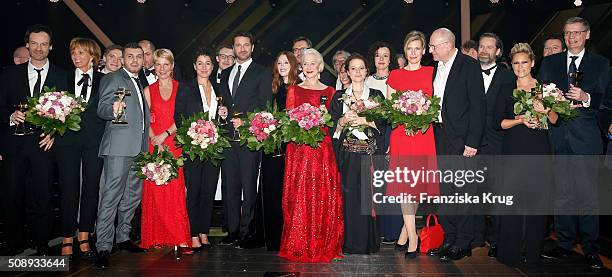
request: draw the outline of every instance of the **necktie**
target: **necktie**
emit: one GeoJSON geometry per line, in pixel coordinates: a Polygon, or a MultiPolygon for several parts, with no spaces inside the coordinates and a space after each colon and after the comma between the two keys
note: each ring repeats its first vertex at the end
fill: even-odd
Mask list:
{"type": "Polygon", "coordinates": [[[578,70],[575,62],[578,57],[579,56],[570,56],[571,60],[569,67],[568,74],[568,86],[569,88],[569,84],[575,85],[576,83],[576,74],[575,74],[578,70]]]}
{"type": "Polygon", "coordinates": [[[87,103],[88,99],[87,94],[89,83],[89,74],[83,73],[82,76],[83,76],[81,80],[76,84],[82,86],[81,91],[80,97],[81,96],[87,103]]]}
{"type": "Polygon", "coordinates": [[[491,74],[491,70],[492,70],[497,67],[497,64],[494,65],[494,66],[488,69],[486,69],[482,70],[483,73],[487,75],[490,75],[491,74]]]}
{"type": "Polygon", "coordinates": [[[40,94],[41,90],[41,72],[45,69],[35,69],[37,68],[33,69],[37,72],[38,76],[37,75],[37,80],[34,86],[33,91],[32,93],[33,97],[37,97],[40,94]]]}
{"type": "Polygon", "coordinates": [[[137,85],[136,86],[137,91],[138,89],[139,95],[142,94],[141,91],[140,85],[140,81],[138,77],[132,77],[132,79],[134,79],[137,85]]]}
{"type": "Polygon", "coordinates": [[[152,74],[155,75],[155,69],[145,69],[145,73],[146,77],[147,77],[152,74]]]}
{"type": "Polygon", "coordinates": [[[237,72],[233,81],[232,90],[233,91],[231,93],[233,97],[235,95],[239,84],[241,71],[241,65],[238,65],[238,67],[237,72]]]}
{"type": "Polygon", "coordinates": [[[221,72],[218,72],[217,75],[217,79],[220,80],[221,78],[221,72]]]}

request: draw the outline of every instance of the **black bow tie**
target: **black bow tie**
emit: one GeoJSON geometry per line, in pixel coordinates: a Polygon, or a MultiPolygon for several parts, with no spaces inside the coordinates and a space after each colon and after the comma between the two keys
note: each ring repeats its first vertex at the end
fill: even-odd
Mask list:
{"type": "Polygon", "coordinates": [[[218,72],[217,75],[217,79],[221,79],[221,72],[218,72]]]}
{"type": "Polygon", "coordinates": [[[491,74],[491,70],[492,70],[497,67],[497,64],[494,65],[494,66],[488,69],[482,70],[482,71],[484,74],[489,75],[491,74]]]}
{"type": "Polygon", "coordinates": [[[88,82],[90,78],[89,74],[84,73],[83,75],[82,73],[82,77],[77,83],[77,85],[81,86],[84,82],[87,85],[89,85],[89,82],[88,82]]]}
{"type": "Polygon", "coordinates": [[[155,75],[155,69],[145,69],[144,72],[145,70],[145,74],[147,77],[152,74],[155,75]]]}

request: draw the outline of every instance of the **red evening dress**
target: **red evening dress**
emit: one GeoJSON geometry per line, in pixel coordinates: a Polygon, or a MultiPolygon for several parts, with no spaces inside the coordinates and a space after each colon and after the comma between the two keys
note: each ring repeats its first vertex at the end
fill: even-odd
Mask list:
{"type": "MultiPolygon", "coordinates": [[[[402,170],[406,167],[410,170],[419,170],[423,168],[426,170],[437,170],[437,164],[435,158],[436,152],[433,126],[430,125],[428,129],[425,133],[418,132],[412,136],[407,135],[404,126],[400,125],[392,130],[390,137],[389,162],[389,170],[394,171],[398,168],[402,170]]],[[[387,84],[398,92],[408,90],[417,91],[422,90],[425,95],[432,96],[433,92],[433,72],[434,68],[430,66],[424,66],[417,70],[411,71],[404,69],[398,69],[391,71],[387,81],[387,84]]],[[[399,195],[402,193],[415,195],[418,202],[420,193],[426,193],[429,195],[439,195],[439,184],[433,180],[424,183],[420,178],[415,182],[403,180],[387,183],[387,195],[399,195]]]]}
{"type": "MultiPolygon", "coordinates": [[[[191,245],[189,221],[186,209],[186,191],[183,170],[181,166],[177,178],[164,185],[157,185],[151,181],[145,180],[142,193],[142,215],[141,240],[140,247],[149,248],[153,246],[171,246],[184,244],[191,245]]],[[[173,79],[173,91],[170,99],[165,100],[161,97],[158,81],[149,86],[151,119],[151,126],[153,133],[157,135],[162,133],[174,124],[174,114],[175,100],[179,82],[173,79]]],[[[181,156],[181,149],[176,147],[174,141],[174,133],[163,141],[176,158],[181,156]]],[[[153,145],[149,141],[149,152],[153,152],[153,145]]]]}
{"type": "MultiPolygon", "coordinates": [[[[341,258],[344,228],[342,200],[341,181],[330,136],[326,127],[326,135],[317,148],[291,143],[287,145],[282,203],[284,223],[279,256],[293,261],[308,262],[329,262],[336,258],[341,258]]],[[[329,86],[323,90],[306,89],[299,86],[289,86],[286,103],[287,110],[306,103],[319,107],[322,95],[327,97],[326,107],[329,108],[335,90],[329,86]]]]}

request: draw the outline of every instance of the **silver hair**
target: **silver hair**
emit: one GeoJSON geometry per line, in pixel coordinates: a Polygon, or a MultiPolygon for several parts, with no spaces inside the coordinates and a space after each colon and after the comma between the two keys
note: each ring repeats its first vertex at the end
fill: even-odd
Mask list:
{"type": "Polygon", "coordinates": [[[345,59],[349,59],[348,58],[350,55],[350,53],[344,50],[338,50],[338,52],[337,50],[333,56],[333,63],[335,64],[338,55],[343,55],[345,59]]]}
{"type": "Polygon", "coordinates": [[[307,48],[303,50],[300,63],[304,63],[305,58],[307,55],[311,55],[315,56],[317,61],[319,65],[319,72],[323,72],[322,71],[324,67],[323,62],[323,58],[320,52],[313,48],[307,48]]]}

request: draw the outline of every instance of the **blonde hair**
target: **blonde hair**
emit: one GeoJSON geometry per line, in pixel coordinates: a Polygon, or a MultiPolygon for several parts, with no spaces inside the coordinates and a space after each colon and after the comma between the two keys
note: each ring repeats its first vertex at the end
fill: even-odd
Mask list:
{"type": "Polygon", "coordinates": [[[512,48],[509,55],[511,60],[512,60],[513,56],[519,53],[522,53],[527,54],[531,61],[535,61],[535,55],[532,49],[528,43],[516,43],[512,48]]]}
{"type": "Polygon", "coordinates": [[[319,72],[322,72],[324,68],[323,58],[319,51],[313,48],[306,48],[308,49],[304,49],[301,57],[301,61],[300,61],[303,65],[305,58],[306,55],[311,55],[315,56],[317,63],[318,61],[319,67],[319,72]]]}
{"type": "Polygon", "coordinates": [[[99,45],[92,39],[87,38],[75,37],[70,42],[69,48],[70,52],[74,51],[76,48],[80,48],[88,52],[92,56],[93,64],[93,68],[97,67],[99,61],[101,56],[101,49],[99,45]]]}
{"type": "Polygon", "coordinates": [[[425,35],[422,32],[414,30],[407,34],[404,40],[403,48],[405,49],[407,44],[408,44],[414,41],[420,41],[422,44],[422,46],[425,50],[427,46],[425,35]]]}
{"type": "Polygon", "coordinates": [[[174,56],[171,50],[163,48],[162,48],[155,50],[153,53],[153,58],[154,64],[158,59],[162,58],[165,58],[173,64],[174,62],[174,56]]]}

